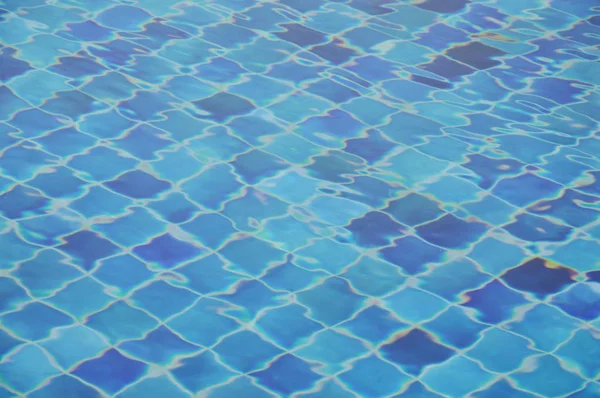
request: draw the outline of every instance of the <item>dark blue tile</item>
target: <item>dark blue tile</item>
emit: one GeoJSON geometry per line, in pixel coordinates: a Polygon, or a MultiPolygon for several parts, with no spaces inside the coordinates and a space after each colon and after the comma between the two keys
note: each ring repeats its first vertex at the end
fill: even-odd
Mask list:
{"type": "Polygon", "coordinates": [[[335,65],[339,65],[345,63],[350,60],[357,55],[357,52],[352,49],[353,48],[347,46],[342,40],[338,38],[334,38],[333,40],[325,44],[315,46],[310,49],[311,52],[335,65]]]}
{"type": "Polygon", "coordinates": [[[407,228],[391,219],[387,214],[380,212],[369,212],[362,217],[355,219],[346,227],[352,234],[356,243],[361,246],[366,247],[377,247],[386,246],[390,244],[392,240],[404,235],[407,228]]]}
{"type": "Polygon", "coordinates": [[[74,258],[76,264],[87,271],[94,268],[98,260],[118,253],[120,249],[110,241],[91,231],[82,230],[64,238],[65,243],[57,248],[66,253],[74,258]]]}
{"type": "Polygon", "coordinates": [[[564,289],[569,285],[574,283],[575,272],[569,268],[558,266],[548,262],[541,258],[535,258],[526,262],[515,268],[509,270],[500,277],[503,281],[515,289],[532,293],[542,300],[549,295],[557,293],[564,289]]]}
{"type": "Polygon", "coordinates": [[[514,222],[503,227],[507,231],[518,238],[528,241],[534,242],[549,241],[564,241],[571,234],[572,230],[571,228],[557,223],[553,220],[547,218],[539,217],[530,214],[525,213],[515,216],[516,220],[514,222]]]}
{"type": "Polygon", "coordinates": [[[592,283],[579,283],[560,293],[552,298],[552,303],[559,307],[569,315],[585,320],[592,321],[600,316],[600,293],[596,284],[592,283]]]}
{"type": "Polygon", "coordinates": [[[419,375],[424,367],[431,364],[443,362],[451,356],[453,351],[447,347],[435,342],[434,337],[420,329],[413,329],[406,334],[403,334],[397,337],[391,343],[382,346],[382,352],[387,359],[401,366],[404,370],[413,375],[419,375]]]}
{"type": "Polygon", "coordinates": [[[141,362],[126,357],[115,349],[110,349],[100,357],[84,362],[72,371],[73,374],[98,387],[107,393],[112,394],[116,393],[124,387],[142,377],[146,370],[147,366],[141,362]]]}
{"type": "Polygon", "coordinates": [[[290,354],[287,354],[280,357],[275,361],[266,369],[258,372],[249,374],[257,380],[263,385],[274,391],[284,394],[290,394],[297,391],[306,390],[310,389],[320,378],[317,374],[313,372],[309,364],[290,354]]]}
{"type": "Polygon", "coordinates": [[[76,55],[78,56],[63,57],[59,58],[58,63],[51,66],[47,69],[53,72],[70,78],[76,79],[101,74],[108,69],[98,63],[88,53],[82,52],[76,55]]]}
{"type": "Polygon", "coordinates": [[[105,183],[106,186],[116,192],[134,199],[153,198],[171,187],[171,185],[168,181],[160,180],[149,174],[139,170],[135,170],[121,175],[115,180],[105,183]]]}
{"type": "Polygon", "coordinates": [[[6,217],[10,219],[15,219],[27,217],[33,215],[39,215],[44,214],[51,204],[50,200],[44,196],[39,191],[20,185],[16,185],[11,189],[0,196],[0,200],[2,201],[2,205],[0,208],[0,212],[6,217]]]}
{"type": "Polygon", "coordinates": [[[417,227],[417,231],[419,235],[429,242],[442,247],[449,248],[462,248],[471,244],[482,236],[487,231],[487,226],[481,222],[473,221],[467,221],[448,214],[439,219],[417,227]]]}
{"type": "Polygon", "coordinates": [[[241,97],[231,94],[222,92],[206,99],[195,101],[193,103],[198,109],[196,116],[200,118],[207,118],[218,122],[222,122],[233,116],[249,113],[256,108],[251,102],[241,97]]]}
{"type": "Polygon", "coordinates": [[[18,58],[18,56],[15,56],[17,52],[14,48],[9,47],[5,47],[0,49],[0,63],[3,65],[2,70],[0,73],[0,81],[6,82],[13,78],[24,74],[33,68],[26,62],[18,58]]]}
{"type": "Polygon", "coordinates": [[[324,43],[328,41],[327,36],[323,33],[312,29],[297,23],[290,24],[283,24],[279,26],[285,30],[282,32],[276,32],[275,35],[284,40],[297,45],[303,47],[324,43]]]}

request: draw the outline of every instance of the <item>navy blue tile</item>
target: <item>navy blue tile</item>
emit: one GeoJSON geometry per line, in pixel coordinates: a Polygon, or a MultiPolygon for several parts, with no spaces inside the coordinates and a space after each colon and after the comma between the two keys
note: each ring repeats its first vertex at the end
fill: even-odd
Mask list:
{"type": "Polygon", "coordinates": [[[397,337],[391,342],[382,347],[382,351],[385,357],[391,361],[398,364],[406,371],[411,374],[416,375],[420,374],[423,368],[428,365],[442,362],[449,358],[452,354],[452,350],[434,341],[432,336],[420,329],[414,329],[405,334],[401,335],[397,337]]]}
{"type": "Polygon", "coordinates": [[[510,286],[518,290],[530,292],[542,299],[551,294],[557,293],[565,288],[570,284],[574,283],[575,272],[565,267],[557,266],[548,262],[541,258],[534,258],[519,266],[509,270],[501,276],[501,279],[510,286]]]}

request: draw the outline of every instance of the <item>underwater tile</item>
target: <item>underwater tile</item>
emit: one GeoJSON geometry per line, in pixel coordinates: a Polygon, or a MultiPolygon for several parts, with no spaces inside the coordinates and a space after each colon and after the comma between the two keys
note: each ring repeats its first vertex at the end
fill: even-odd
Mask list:
{"type": "Polygon", "coordinates": [[[108,295],[104,291],[105,287],[93,279],[88,277],[71,283],[61,290],[56,292],[53,296],[46,299],[47,302],[60,309],[68,313],[72,316],[80,320],[91,314],[96,312],[107,306],[114,298],[108,295]]]}
{"type": "Polygon", "coordinates": [[[110,290],[112,294],[117,293],[124,295],[152,277],[153,273],[149,270],[145,264],[138,259],[128,254],[124,254],[102,260],[99,267],[94,271],[93,276],[98,280],[106,285],[110,286],[110,290]]]}
{"type": "Polygon", "coordinates": [[[65,167],[54,168],[51,172],[40,173],[32,180],[28,182],[28,185],[33,188],[38,189],[44,193],[47,197],[61,199],[66,199],[76,197],[80,195],[86,186],[86,182],[75,176],[75,173],[71,170],[65,167]]]}
{"type": "Polygon", "coordinates": [[[494,375],[484,370],[475,362],[460,356],[456,356],[442,364],[433,366],[427,370],[421,379],[427,385],[433,390],[446,395],[453,396],[461,396],[468,395],[474,391],[482,387],[494,378],[494,375]]]}
{"type": "Polygon", "coordinates": [[[371,356],[360,359],[353,363],[351,369],[338,376],[340,380],[346,384],[355,391],[365,396],[378,397],[385,397],[399,390],[410,378],[406,375],[387,362],[372,354],[371,356]],[[377,383],[372,382],[377,379],[377,383]]]}
{"type": "MultiPolygon", "coordinates": [[[[54,336],[39,345],[49,352],[53,358],[62,368],[67,370],[82,361],[91,357],[95,357],[110,347],[100,334],[82,325],[74,325],[64,328],[57,329],[54,336]],[[82,342],[76,346],[70,344],[74,341],[82,342]]],[[[64,381],[68,384],[71,383],[64,381]]]]}
{"type": "Polygon", "coordinates": [[[34,258],[29,259],[20,263],[19,267],[11,272],[14,277],[18,278],[21,284],[28,289],[32,296],[38,298],[51,296],[58,290],[70,282],[84,275],[80,269],[67,263],[68,257],[53,249],[45,249],[37,252],[34,258]]]}
{"type": "Polygon", "coordinates": [[[5,311],[14,310],[22,304],[30,300],[30,299],[26,291],[20,286],[12,278],[2,277],[0,280],[0,287],[2,287],[3,304],[0,307],[3,312],[5,311]]]}
{"type": "Polygon", "coordinates": [[[365,298],[353,292],[347,281],[340,278],[333,277],[326,280],[321,284],[304,291],[297,294],[298,300],[300,303],[310,308],[312,317],[316,320],[322,322],[330,327],[349,318],[363,305],[365,298]],[[332,300],[335,296],[344,300],[332,300]],[[321,305],[324,301],[328,303],[327,307],[321,305]]]}
{"type": "Polygon", "coordinates": [[[283,351],[265,340],[255,333],[248,331],[241,331],[228,336],[219,343],[214,349],[215,353],[228,365],[241,372],[246,373],[265,368],[276,357],[280,355],[283,351]]]}
{"type": "Polygon", "coordinates": [[[418,274],[426,270],[426,264],[440,261],[444,252],[441,248],[431,245],[416,237],[410,235],[394,241],[394,245],[381,250],[381,256],[389,262],[399,267],[406,272],[410,274],[418,274]],[[414,255],[418,252],[418,256],[414,255]]]}
{"type": "Polygon", "coordinates": [[[147,366],[141,362],[126,357],[114,348],[107,351],[101,356],[82,363],[72,371],[73,374],[98,387],[109,394],[114,394],[124,387],[140,378],[144,373],[147,366]]]}
{"type": "Polygon", "coordinates": [[[119,398],[145,398],[167,396],[175,398],[189,398],[190,394],[184,391],[177,385],[170,380],[168,376],[163,375],[156,377],[146,378],[135,384],[127,388],[118,395],[119,398]]]}
{"type": "Polygon", "coordinates": [[[469,245],[480,238],[487,230],[487,226],[481,222],[473,221],[468,221],[455,217],[449,213],[441,218],[426,224],[417,227],[417,232],[422,238],[435,245],[447,248],[461,248],[469,245]]]}
{"type": "Polygon", "coordinates": [[[117,301],[104,309],[92,315],[86,320],[85,325],[99,332],[113,345],[125,340],[137,339],[141,338],[158,325],[158,321],[146,313],[129,305],[124,301],[117,301]]]}
{"type": "Polygon", "coordinates": [[[450,304],[439,297],[425,291],[408,286],[395,293],[386,297],[383,301],[386,307],[392,311],[400,320],[412,323],[419,323],[430,319],[435,315],[443,311],[450,304]],[[419,302],[420,306],[416,307],[409,303],[419,302]]]}
{"type": "Polygon", "coordinates": [[[526,213],[521,213],[513,217],[513,222],[502,227],[515,237],[522,239],[526,241],[537,242],[543,241],[558,242],[565,241],[572,232],[572,228],[559,223],[551,219],[544,217],[540,217],[526,213]]]}
{"type": "Polygon", "coordinates": [[[192,392],[197,392],[216,384],[220,384],[235,374],[227,369],[218,362],[212,352],[207,350],[194,357],[187,358],[181,361],[182,365],[171,372],[176,379],[187,389],[192,392]]]}
{"type": "Polygon", "coordinates": [[[596,379],[600,373],[600,364],[595,354],[598,350],[599,336],[591,330],[577,330],[568,342],[560,347],[556,354],[567,361],[570,366],[574,365],[578,369],[580,373],[590,379],[596,379]]]}
{"type": "Polygon", "coordinates": [[[223,384],[211,390],[210,394],[217,398],[224,398],[232,396],[236,396],[242,394],[246,397],[251,398],[271,398],[275,396],[272,392],[268,392],[264,389],[260,387],[247,376],[241,376],[225,384],[223,384]]]}
{"type": "Polygon", "coordinates": [[[292,354],[287,354],[278,358],[266,369],[250,374],[250,376],[256,378],[259,383],[270,389],[280,393],[287,394],[297,391],[310,389],[315,382],[321,378],[311,370],[310,365],[292,354]]]}
{"type": "Polygon", "coordinates": [[[17,311],[12,312],[2,315],[2,321],[4,326],[18,337],[32,341],[40,340],[50,335],[55,328],[72,324],[74,320],[69,316],[41,302],[30,302],[17,311]]]}
{"type": "Polygon", "coordinates": [[[594,45],[600,23],[591,0],[577,2],[429,0],[407,5],[389,0],[279,1],[225,0],[193,4],[165,1],[64,0],[60,5],[38,0],[5,0],[0,9],[0,82],[0,232],[3,251],[1,352],[5,352],[0,397],[115,396],[122,398],[205,395],[261,397],[288,396],[324,397],[557,396],[590,397],[599,394],[595,328],[598,324],[598,209],[600,193],[597,135],[599,94],[593,91],[599,54],[594,45]]]}
{"type": "Polygon", "coordinates": [[[480,339],[480,334],[489,326],[478,322],[473,319],[471,312],[459,307],[451,306],[435,318],[422,325],[423,330],[432,333],[436,338],[438,342],[442,343],[451,348],[455,347],[459,349],[463,349],[472,345],[480,339]]]}
{"type": "Polygon", "coordinates": [[[399,237],[404,235],[406,227],[394,221],[386,213],[378,212],[370,212],[359,218],[353,219],[346,228],[352,233],[354,241],[359,245],[365,247],[377,247],[386,246],[399,237]]]}
{"type": "Polygon", "coordinates": [[[548,396],[558,396],[570,394],[580,389],[584,385],[584,380],[580,377],[564,369],[556,358],[550,354],[542,356],[531,358],[526,372],[521,371],[510,376],[519,387],[537,394],[548,396]]]}
{"type": "MultiPolygon", "coordinates": [[[[222,336],[229,334],[239,328],[239,324],[234,319],[222,314],[223,310],[231,308],[231,306],[222,301],[211,298],[202,298],[182,313],[179,313],[167,322],[167,326],[186,340],[192,343],[204,346],[211,346],[215,344],[220,340],[222,336]],[[210,327],[206,326],[210,323],[210,327]]],[[[154,297],[156,304],[164,306],[164,303],[160,304],[161,299],[154,297]]]]}
{"type": "Polygon", "coordinates": [[[551,302],[570,315],[577,318],[590,321],[595,319],[600,316],[600,307],[597,306],[600,302],[600,290],[598,284],[590,283],[578,283],[564,290],[552,298],[551,302]]]}
{"type": "Polygon", "coordinates": [[[143,23],[150,20],[153,17],[147,12],[141,8],[125,5],[118,5],[107,9],[96,16],[96,20],[106,27],[122,31],[140,31],[143,23]]]}
{"type": "Polygon", "coordinates": [[[309,309],[296,303],[268,310],[256,321],[257,328],[262,335],[275,342],[279,345],[288,349],[294,348],[307,340],[313,334],[322,329],[322,325],[313,320],[308,317],[309,309]]]}
{"type": "Polygon", "coordinates": [[[44,382],[48,378],[60,374],[60,370],[55,367],[43,351],[39,347],[32,344],[28,344],[12,352],[10,356],[0,364],[0,370],[7,386],[18,391],[22,394],[30,391],[34,389],[44,382]],[[36,364],[35,369],[31,369],[32,362],[36,364]]]}
{"type": "Polygon", "coordinates": [[[192,305],[198,299],[198,295],[185,289],[176,287],[163,280],[156,280],[135,291],[130,300],[135,305],[143,309],[161,319],[165,319],[181,312],[192,305]],[[169,297],[172,299],[166,301],[162,298],[169,297]]]}
{"type": "Polygon", "coordinates": [[[554,350],[569,338],[576,329],[580,326],[580,322],[575,319],[568,316],[554,307],[546,304],[541,303],[535,306],[507,325],[507,329],[511,331],[527,338],[534,342],[533,348],[535,348],[549,352],[554,350]]]}
{"type": "Polygon", "coordinates": [[[23,144],[9,148],[5,151],[3,151],[3,155],[0,159],[0,168],[4,175],[11,177],[16,180],[24,181],[32,178],[41,171],[44,167],[56,165],[58,158],[42,151],[37,147],[26,142],[21,143],[23,144]]]}
{"type": "Polygon", "coordinates": [[[75,394],[92,398],[101,398],[101,392],[94,388],[84,383],[78,379],[69,375],[61,375],[51,379],[49,383],[41,388],[36,390],[28,395],[35,398],[49,398],[60,395],[69,394],[75,394]]]}
{"type": "Polygon", "coordinates": [[[477,318],[483,322],[494,324],[509,320],[513,318],[515,314],[515,310],[521,306],[530,303],[523,295],[509,288],[497,280],[494,280],[479,289],[468,292],[464,294],[465,298],[464,306],[473,308],[477,310],[477,318]]]}
{"type": "Polygon", "coordinates": [[[161,326],[146,335],[142,340],[131,340],[124,342],[119,345],[119,349],[126,353],[147,363],[163,364],[165,365],[170,364],[174,361],[176,357],[190,354],[202,349],[199,347],[183,340],[165,326],[161,326]]]}
{"type": "Polygon", "coordinates": [[[273,264],[279,262],[283,262],[285,252],[272,246],[267,242],[250,236],[249,237],[232,241],[219,251],[224,257],[234,264],[235,269],[254,276],[258,276],[268,269],[273,264]]]}
{"type": "Polygon", "coordinates": [[[559,292],[574,282],[573,278],[575,274],[573,270],[552,263],[541,258],[534,258],[516,267],[511,269],[499,277],[508,285],[515,289],[532,293],[541,299],[545,298],[549,295],[559,292]]]}
{"type": "Polygon", "coordinates": [[[280,305],[286,302],[286,297],[284,293],[274,291],[263,283],[256,280],[243,280],[238,283],[228,292],[219,293],[218,296],[221,300],[236,306],[225,312],[231,316],[246,322],[256,317],[259,312],[266,309],[280,305]]]}
{"type": "Polygon", "coordinates": [[[480,286],[489,281],[491,277],[481,272],[475,263],[466,259],[460,259],[432,267],[429,273],[422,276],[420,285],[423,289],[442,297],[449,301],[454,302],[460,301],[464,292],[470,288],[480,286]]]}
{"type": "Polygon", "coordinates": [[[487,370],[500,373],[508,373],[520,368],[525,359],[537,353],[529,348],[529,341],[522,337],[503,330],[498,328],[492,328],[482,333],[482,339],[472,348],[465,354],[469,357],[475,359],[481,363],[487,370]]]}
{"type": "Polygon", "coordinates": [[[73,258],[74,264],[82,268],[83,270],[88,271],[93,268],[100,259],[111,256],[117,253],[119,249],[115,244],[110,241],[91,231],[82,230],[64,238],[65,243],[57,247],[60,251],[64,252],[73,258]]]}

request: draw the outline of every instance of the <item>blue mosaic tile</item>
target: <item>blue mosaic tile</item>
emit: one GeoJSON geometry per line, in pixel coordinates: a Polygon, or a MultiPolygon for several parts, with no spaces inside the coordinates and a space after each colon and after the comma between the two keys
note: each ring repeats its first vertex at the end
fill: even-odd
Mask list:
{"type": "Polygon", "coordinates": [[[360,397],[598,397],[600,334],[600,124],[598,108],[600,14],[594,1],[342,0],[225,0],[221,1],[139,0],[0,1],[0,370],[0,397],[360,397]]]}

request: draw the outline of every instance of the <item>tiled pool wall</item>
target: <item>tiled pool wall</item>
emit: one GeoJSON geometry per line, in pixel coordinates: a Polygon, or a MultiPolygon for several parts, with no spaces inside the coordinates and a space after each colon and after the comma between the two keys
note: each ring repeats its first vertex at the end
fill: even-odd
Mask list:
{"type": "Polygon", "coordinates": [[[203,1],[149,0],[0,0],[0,397],[146,397],[419,397],[600,397],[600,91],[600,3],[594,0],[401,0],[233,0],[203,1]]]}

